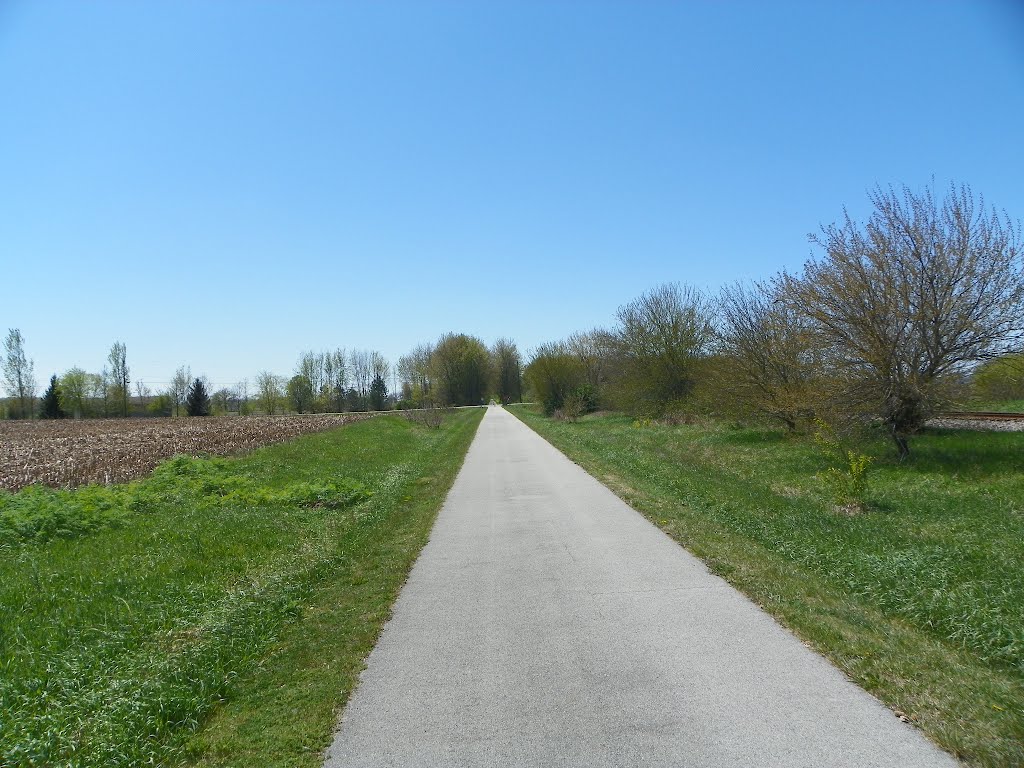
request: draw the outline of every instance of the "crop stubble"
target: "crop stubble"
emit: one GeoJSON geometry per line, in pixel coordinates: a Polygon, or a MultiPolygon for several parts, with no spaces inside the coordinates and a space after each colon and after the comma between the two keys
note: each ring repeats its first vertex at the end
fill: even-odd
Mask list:
{"type": "Polygon", "coordinates": [[[0,488],[13,491],[36,482],[65,489],[92,483],[120,483],[142,477],[162,461],[176,455],[229,455],[246,452],[264,445],[286,441],[305,434],[327,430],[368,417],[370,414],[317,414],[311,415],[227,417],[163,419],[110,419],[71,421],[0,421],[0,488]]]}

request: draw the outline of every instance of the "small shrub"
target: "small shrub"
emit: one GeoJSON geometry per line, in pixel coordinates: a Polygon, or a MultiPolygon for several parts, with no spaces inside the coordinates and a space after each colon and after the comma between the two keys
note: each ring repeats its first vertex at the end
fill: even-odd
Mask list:
{"type": "Polygon", "coordinates": [[[559,412],[564,420],[571,422],[575,422],[587,412],[587,407],[585,399],[578,392],[574,392],[566,397],[563,402],[563,406],[559,412]]]}
{"type": "Polygon", "coordinates": [[[410,422],[434,429],[439,429],[444,421],[445,415],[449,413],[451,409],[439,406],[426,406],[422,408],[407,411],[405,415],[410,422]]]}
{"type": "Polygon", "coordinates": [[[865,504],[868,487],[868,470],[874,460],[872,456],[858,452],[844,445],[834,429],[820,418],[816,423],[815,443],[832,465],[822,472],[817,473],[817,477],[822,481],[836,505],[847,511],[854,512],[862,510],[865,504]]]}

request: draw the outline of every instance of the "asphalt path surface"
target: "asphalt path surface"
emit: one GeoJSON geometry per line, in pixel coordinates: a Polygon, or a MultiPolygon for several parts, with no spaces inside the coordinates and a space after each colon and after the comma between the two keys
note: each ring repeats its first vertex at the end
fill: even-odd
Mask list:
{"type": "Polygon", "coordinates": [[[853,683],[576,465],[503,409],[489,408],[463,466],[344,715],[325,764],[330,768],[371,768],[379,766],[677,766],[712,767],[955,766],[959,764],[853,683]]]}

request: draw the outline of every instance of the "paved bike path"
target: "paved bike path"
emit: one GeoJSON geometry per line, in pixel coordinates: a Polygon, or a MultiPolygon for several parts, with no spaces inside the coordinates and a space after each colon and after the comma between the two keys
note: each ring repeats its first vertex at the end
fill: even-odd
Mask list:
{"type": "Polygon", "coordinates": [[[427,544],[416,564],[347,707],[325,764],[329,768],[374,768],[380,766],[605,766],[784,767],[957,766],[956,762],[837,671],[617,497],[502,408],[489,408],[427,544]]]}

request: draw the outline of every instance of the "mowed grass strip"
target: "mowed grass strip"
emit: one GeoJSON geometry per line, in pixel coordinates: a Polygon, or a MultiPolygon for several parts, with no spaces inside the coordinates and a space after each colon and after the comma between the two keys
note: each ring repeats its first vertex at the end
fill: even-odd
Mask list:
{"type": "Polygon", "coordinates": [[[763,428],[735,428],[713,423],[691,426],[641,425],[622,415],[595,414],[575,423],[555,422],[524,406],[510,410],[836,664],[854,680],[918,726],[937,743],[970,764],[985,766],[1024,766],[1024,433],[936,432],[914,438],[911,459],[899,466],[885,441],[868,447],[878,458],[871,470],[866,510],[852,516],[835,507],[817,475],[829,465],[811,441],[763,428]]]}
{"type": "Polygon", "coordinates": [[[100,516],[95,528],[60,527],[42,536],[7,537],[0,546],[0,766],[130,766],[146,764],[258,765],[319,765],[338,714],[451,485],[482,416],[482,410],[462,410],[448,417],[440,430],[415,425],[398,416],[385,416],[259,450],[238,460],[182,460],[129,488],[112,491],[120,513],[100,516]]]}

